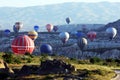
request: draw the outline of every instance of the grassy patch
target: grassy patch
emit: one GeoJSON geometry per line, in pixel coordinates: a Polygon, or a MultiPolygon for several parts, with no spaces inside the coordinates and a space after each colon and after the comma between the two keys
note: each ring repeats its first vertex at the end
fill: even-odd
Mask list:
{"type": "MultiPolygon", "coordinates": [[[[70,58],[62,56],[55,56],[57,55],[52,56],[44,55],[44,54],[40,56],[28,55],[29,54],[25,55],[20,55],[8,54],[7,53],[7,57],[3,55],[6,55],[5,53],[1,53],[0,56],[0,58],[2,58],[7,62],[8,62],[10,67],[13,69],[22,69],[20,68],[24,65],[40,65],[40,61],[43,61],[49,59],[58,59],[62,60],[67,63],[69,63],[75,66],[76,69],[80,71],[71,73],[71,75],[75,75],[75,76],[79,74],[84,74],[85,78],[84,80],[110,80],[115,74],[113,70],[111,70],[116,68],[116,67],[120,68],[119,67],[120,60],[118,59],[110,59],[102,60],[98,58],[93,58],[86,60],[78,60],[74,58],[70,58]]],[[[54,78],[58,80],[63,80],[64,76],[66,76],[69,74],[62,74],[62,76],[58,74],[54,74],[52,75],[30,75],[22,77],[21,79],[28,79],[49,80],[54,78]]]]}

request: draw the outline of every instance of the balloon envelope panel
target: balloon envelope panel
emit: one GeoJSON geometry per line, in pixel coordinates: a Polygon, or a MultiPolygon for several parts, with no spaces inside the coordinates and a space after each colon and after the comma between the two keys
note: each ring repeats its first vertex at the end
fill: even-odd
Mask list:
{"type": "Polygon", "coordinates": [[[54,26],[53,30],[56,32],[58,29],[58,27],[56,26],[54,26]]]}
{"type": "Polygon", "coordinates": [[[31,55],[35,47],[34,44],[35,43],[31,40],[33,39],[30,39],[27,35],[23,35],[21,36],[20,36],[16,38],[13,40],[11,45],[12,51],[16,54],[26,54],[24,53],[29,52],[31,55]]]}
{"type": "Polygon", "coordinates": [[[78,38],[85,36],[86,35],[82,32],[77,32],[76,35],[78,38]]]}
{"type": "Polygon", "coordinates": [[[97,33],[93,31],[87,33],[87,37],[92,41],[96,38],[96,35],[97,33]]]}
{"type": "Polygon", "coordinates": [[[34,26],[34,29],[37,33],[39,29],[39,26],[34,26]]]}
{"type": "Polygon", "coordinates": [[[117,32],[116,28],[112,27],[108,28],[107,27],[106,31],[109,35],[110,38],[114,38],[116,36],[117,32]]]}
{"type": "Polygon", "coordinates": [[[80,49],[83,50],[83,49],[87,44],[87,39],[85,38],[79,38],[77,43],[80,49]]]}
{"type": "Polygon", "coordinates": [[[16,29],[19,31],[23,26],[24,25],[20,22],[16,22],[15,25],[16,29]]]}
{"type": "Polygon", "coordinates": [[[69,24],[71,20],[68,16],[66,19],[67,24],[69,24]]]}
{"type": "Polygon", "coordinates": [[[52,24],[47,24],[46,27],[46,29],[49,31],[47,32],[51,32],[53,29],[53,25],[52,24]]]}
{"type": "Polygon", "coordinates": [[[61,32],[59,35],[59,36],[63,43],[67,42],[69,38],[70,37],[68,32],[61,32]]]}
{"type": "Polygon", "coordinates": [[[52,53],[52,47],[48,44],[42,44],[40,47],[41,54],[42,53],[49,53],[47,54],[52,53]]]}
{"type": "Polygon", "coordinates": [[[33,40],[37,39],[38,35],[39,34],[35,31],[30,31],[29,33],[28,31],[28,36],[33,40]]]}
{"type": "Polygon", "coordinates": [[[10,34],[10,30],[8,29],[7,28],[4,32],[5,35],[9,35],[10,34]]]}

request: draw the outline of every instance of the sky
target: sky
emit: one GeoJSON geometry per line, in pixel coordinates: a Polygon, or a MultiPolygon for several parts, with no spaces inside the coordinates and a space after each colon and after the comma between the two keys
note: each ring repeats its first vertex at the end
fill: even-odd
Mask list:
{"type": "Polygon", "coordinates": [[[103,1],[114,2],[120,2],[120,0],[0,0],[0,7],[25,7],[32,6],[45,5],[54,4],[68,2],[99,2],[103,1]]]}

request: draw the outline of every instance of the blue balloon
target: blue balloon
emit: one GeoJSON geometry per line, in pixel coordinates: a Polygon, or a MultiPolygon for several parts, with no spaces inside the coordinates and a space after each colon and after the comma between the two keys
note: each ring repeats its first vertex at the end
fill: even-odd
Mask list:
{"type": "Polygon", "coordinates": [[[10,30],[8,29],[7,28],[4,32],[5,35],[10,35],[10,30]]]}
{"type": "Polygon", "coordinates": [[[39,29],[39,26],[36,25],[35,27],[34,25],[34,29],[37,33],[39,29]]]}
{"type": "Polygon", "coordinates": [[[77,32],[76,35],[78,38],[85,36],[86,35],[82,32],[77,32]]]}
{"type": "Polygon", "coordinates": [[[49,54],[52,53],[52,47],[48,44],[42,44],[40,48],[41,53],[45,53],[49,54]]]}

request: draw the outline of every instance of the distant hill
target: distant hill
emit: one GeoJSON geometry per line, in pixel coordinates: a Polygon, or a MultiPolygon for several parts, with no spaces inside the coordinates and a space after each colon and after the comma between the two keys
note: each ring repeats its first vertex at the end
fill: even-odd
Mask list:
{"type": "Polygon", "coordinates": [[[117,20],[112,22],[110,22],[102,27],[99,28],[98,31],[105,31],[107,28],[112,27],[116,28],[118,33],[120,33],[120,19],[117,20]]]}
{"type": "Polygon", "coordinates": [[[91,3],[85,3],[79,2],[81,3],[66,3],[50,5],[42,6],[23,7],[22,8],[12,7],[0,7],[0,24],[2,28],[7,28],[12,29],[12,25],[17,21],[22,21],[24,24],[24,28],[22,29],[26,29],[28,30],[33,29],[34,24],[35,25],[39,25],[42,29],[40,30],[44,30],[44,26],[48,23],[51,23],[55,25],[62,25],[66,24],[65,19],[66,17],[70,17],[72,21],[71,20],[71,24],[105,24],[109,22],[113,21],[119,18],[120,18],[120,6],[119,8],[120,3],[111,3],[107,2],[91,3]]]}

